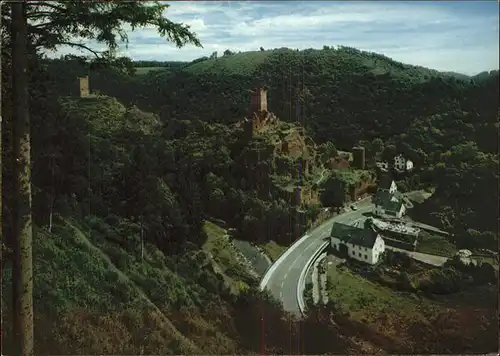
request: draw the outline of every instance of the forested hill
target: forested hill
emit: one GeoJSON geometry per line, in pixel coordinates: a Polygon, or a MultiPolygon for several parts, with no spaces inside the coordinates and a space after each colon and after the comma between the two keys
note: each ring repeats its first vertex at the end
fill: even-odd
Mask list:
{"type": "Polygon", "coordinates": [[[408,188],[419,189],[423,183],[438,187],[434,205],[426,209],[446,215],[436,216],[437,222],[448,228],[493,231],[495,204],[492,200],[496,176],[491,168],[496,164],[498,121],[498,71],[485,72],[466,80],[457,78],[456,73],[443,73],[435,70],[403,64],[381,55],[346,47],[330,48],[325,46],[322,50],[293,50],[284,48],[276,50],[239,53],[227,53],[221,57],[202,58],[186,64],[165,62],[160,65],[153,63],[138,63],[143,70],[146,64],[158,65],[146,73],[134,73],[134,63],[128,60],[122,69],[100,69],[83,65],[77,61],[57,60],[48,62],[49,88],[65,96],[74,89],[76,76],[89,75],[91,90],[118,98],[123,103],[136,105],[143,110],[157,113],[165,124],[175,119],[227,124],[237,122],[248,114],[249,100],[248,90],[264,84],[269,87],[268,101],[270,109],[283,121],[299,121],[317,143],[332,142],[338,149],[350,149],[355,143],[364,145],[369,156],[377,154],[371,144],[376,139],[381,139],[385,153],[402,152],[415,162],[419,170],[408,184],[408,188]],[[466,169],[472,169],[468,177],[456,173],[460,159],[467,159],[466,169]],[[462,207],[467,204],[472,212],[466,212],[462,207]],[[480,191],[471,188],[477,185],[485,188],[480,191]],[[449,185],[450,180],[457,180],[455,185],[449,185]]]}
{"type": "MultiPolygon", "coordinates": [[[[452,75],[424,68],[399,63],[381,55],[344,47],[336,49],[326,47],[322,50],[295,51],[288,49],[231,54],[218,58],[200,59],[186,65],[169,65],[167,70],[153,70],[145,74],[128,75],[105,73],[101,71],[90,71],[92,89],[116,97],[125,102],[132,102],[142,109],[160,113],[163,118],[192,119],[223,123],[231,123],[241,119],[248,111],[248,89],[264,84],[268,86],[270,109],[284,121],[301,121],[312,133],[318,143],[331,139],[340,147],[350,147],[361,139],[369,140],[378,137],[384,140],[402,133],[416,119],[447,111],[463,111],[464,98],[473,94],[473,88],[479,85],[470,80],[461,80],[452,75]]],[[[58,73],[59,79],[63,73],[68,81],[63,91],[68,92],[76,74],[88,74],[88,70],[75,64],[71,69],[66,62],[64,70],[58,60],[51,65],[58,73]]],[[[485,102],[482,107],[495,105],[485,102]]]]}

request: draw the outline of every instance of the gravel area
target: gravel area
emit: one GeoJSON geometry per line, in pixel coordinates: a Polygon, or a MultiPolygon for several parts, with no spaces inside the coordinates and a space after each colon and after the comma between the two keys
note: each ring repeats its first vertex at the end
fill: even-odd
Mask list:
{"type": "Polygon", "coordinates": [[[270,264],[269,262],[255,246],[246,241],[234,239],[231,241],[234,245],[251,264],[256,273],[260,276],[259,277],[263,276],[270,264]]]}

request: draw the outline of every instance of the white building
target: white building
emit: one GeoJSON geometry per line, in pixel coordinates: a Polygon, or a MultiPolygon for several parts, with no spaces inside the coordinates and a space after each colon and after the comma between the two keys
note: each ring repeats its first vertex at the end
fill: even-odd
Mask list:
{"type": "Polygon", "coordinates": [[[399,155],[394,157],[394,162],[393,164],[395,169],[400,172],[409,171],[413,169],[413,162],[410,160],[406,159],[401,155],[399,155]]]}
{"type": "Polygon", "coordinates": [[[399,198],[385,190],[378,190],[375,197],[373,210],[372,211],[375,216],[384,217],[394,217],[401,218],[406,212],[406,207],[402,199],[399,198]]]}
{"type": "Polygon", "coordinates": [[[376,166],[380,169],[384,171],[388,171],[389,167],[389,166],[388,162],[384,162],[386,161],[382,162],[376,162],[376,166]]]}
{"type": "Polygon", "coordinates": [[[473,263],[472,258],[471,260],[472,253],[471,251],[466,249],[461,249],[463,250],[459,250],[456,254],[460,259],[461,262],[466,265],[473,263]]]}
{"type": "Polygon", "coordinates": [[[377,233],[371,229],[360,228],[340,223],[334,223],[331,233],[331,247],[343,255],[369,264],[376,264],[379,260],[381,255],[385,250],[385,244],[383,238],[377,233]]]}
{"type": "Polygon", "coordinates": [[[387,175],[383,175],[378,185],[378,189],[374,201],[374,206],[372,211],[375,216],[384,217],[395,217],[400,218],[404,215],[406,211],[406,207],[402,199],[396,196],[397,191],[397,187],[394,181],[387,175]]]}

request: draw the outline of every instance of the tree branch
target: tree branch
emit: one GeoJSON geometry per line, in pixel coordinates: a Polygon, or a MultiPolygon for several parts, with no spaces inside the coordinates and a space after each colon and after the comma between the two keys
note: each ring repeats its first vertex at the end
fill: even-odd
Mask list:
{"type": "Polygon", "coordinates": [[[27,18],[29,19],[33,19],[47,17],[53,16],[55,14],[52,12],[44,11],[40,11],[38,12],[34,12],[30,14],[27,14],[27,18]]]}
{"type": "Polygon", "coordinates": [[[99,54],[103,52],[98,52],[94,50],[93,50],[87,46],[82,44],[70,42],[62,41],[54,45],[67,45],[71,47],[76,47],[87,50],[88,51],[92,53],[95,57],[100,59],[101,58],[99,54]]]}
{"type": "Polygon", "coordinates": [[[44,1],[40,2],[39,2],[32,1],[28,2],[29,7],[38,6],[47,7],[57,11],[61,11],[62,12],[67,10],[66,8],[58,6],[54,4],[52,4],[48,1],[44,1]]]}

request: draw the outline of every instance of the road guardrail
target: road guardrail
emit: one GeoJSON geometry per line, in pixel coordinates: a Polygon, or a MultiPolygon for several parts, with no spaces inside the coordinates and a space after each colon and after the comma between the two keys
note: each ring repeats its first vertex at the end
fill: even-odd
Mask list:
{"type": "Polygon", "coordinates": [[[280,256],[266,271],[259,285],[259,288],[262,292],[265,288],[267,283],[272,275],[276,269],[290,254],[296,248],[310,236],[307,234],[297,240],[283,253],[280,256]]]}
{"type": "MultiPolygon", "coordinates": [[[[343,214],[339,214],[332,217],[328,219],[321,224],[307,231],[307,233],[299,239],[294,242],[271,266],[269,266],[259,284],[259,288],[262,292],[264,290],[269,280],[276,269],[290,254],[293,251],[303,242],[308,238],[310,234],[314,233],[317,229],[321,229],[322,226],[329,223],[332,220],[343,214]]],[[[355,213],[354,211],[344,213],[349,214],[355,213]]],[[[369,198],[369,197],[360,200],[363,201],[369,198]]]]}
{"type": "Polygon", "coordinates": [[[305,316],[305,304],[304,300],[303,295],[305,288],[305,283],[306,277],[311,267],[314,263],[323,253],[328,246],[330,242],[329,240],[323,243],[307,262],[299,277],[299,280],[297,286],[297,299],[300,311],[303,316],[305,316]]]}

